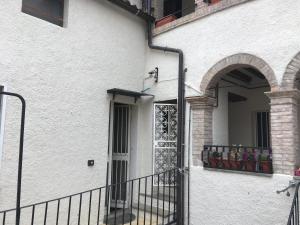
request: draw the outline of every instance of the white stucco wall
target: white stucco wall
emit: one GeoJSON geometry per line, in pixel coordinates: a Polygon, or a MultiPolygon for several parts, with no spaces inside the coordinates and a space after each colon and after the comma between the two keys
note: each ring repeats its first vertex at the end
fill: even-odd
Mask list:
{"type": "MultiPolygon", "coordinates": [[[[267,0],[255,0],[222,11],[187,24],[154,37],[154,44],[182,49],[185,55],[185,66],[188,70],[186,74],[186,83],[199,90],[202,78],[207,71],[223,58],[240,53],[248,53],[263,59],[273,69],[277,79],[280,83],[286,67],[296,53],[300,52],[300,2],[292,0],[281,1],[267,0]]],[[[191,224],[198,225],[253,225],[286,224],[292,199],[282,195],[276,195],[276,190],[287,186],[291,177],[276,174],[272,177],[260,177],[260,176],[209,171],[205,171],[200,167],[191,167],[191,224]]],[[[151,50],[147,50],[147,58],[146,71],[150,71],[158,65],[160,73],[159,82],[153,85],[148,92],[154,94],[158,100],[163,100],[176,98],[177,92],[178,59],[176,55],[151,50]]],[[[187,96],[199,95],[200,94],[187,86],[186,90],[187,96]]],[[[215,139],[229,139],[225,134],[215,132],[215,139]]],[[[226,120],[220,119],[219,126],[226,130],[226,120]]]]}
{"type": "MultiPolygon", "coordinates": [[[[179,48],[182,49],[185,55],[185,66],[189,70],[186,74],[186,81],[195,87],[199,88],[203,75],[215,64],[224,58],[234,54],[243,53],[249,53],[261,58],[267,62],[274,71],[279,83],[287,65],[291,60],[300,50],[300,16],[298,12],[300,7],[300,2],[291,0],[282,1],[262,0],[254,0],[222,11],[187,24],[159,35],[155,37],[154,43],[159,45],[179,48]]],[[[167,53],[165,54],[148,50],[148,55],[146,71],[153,69],[153,67],[158,66],[163,80],[177,77],[177,57],[171,56],[167,53]]],[[[154,93],[163,97],[170,95],[169,89],[165,88],[172,86],[176,89],[174,80],[157,85],[152,88],[154,93]]],[[[188,95],[198,94],[188,88],[188,95]]]]}
{"type": "Polygon", "coordinates": [[[190,194],[191,198],[191,218],[190,216],[191,225],[280,225],[286,225],[292,201],[293,191],[291,191],[291,196],[287,198],[286,194],[277,194],[276,191],[284,188],[289,184],[289,180],[293,178],[285,175],[273,175],[273,177],[265,177],[254,175],[238,174],[215,171],[208,171],[198,167],[193,167],[191,171],[191,190],[190,194]]]}
{"type": "MultiPolygon", "coordinates": [[[[109,105],[110,97],[106,94],[107,89],[116,87],[138,91],[142,90],[142,76],[144,72],[145,62],[145,30],[144,23],[138,18],[105,1],[79,0],[70,1],[68,7],[68,27],[62,28],[28,15],[21,13],[21,0],[0,1],[0,28],[1,32],[0,47],[0,84],[8,85],[6,90],[22,94],[27,101],[27,113],[25,135],[23,180],[22,205],[78,192],[105,185],[108,138],[109,105]],[[95,159],[95,167],[87,167],[87,159],[95,159]]],[[[16,99],[8,98],[7,104],[2,162],[0,172],[0,208],[5,209],[15,207],[16,181],[20,104],[16,99]]],[[[134,102],[133,98],[127,101],[134,102]]]]}

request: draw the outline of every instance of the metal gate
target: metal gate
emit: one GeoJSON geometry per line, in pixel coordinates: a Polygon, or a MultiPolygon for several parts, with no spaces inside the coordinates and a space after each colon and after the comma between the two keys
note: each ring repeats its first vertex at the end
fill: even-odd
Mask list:
{"type": "MultiPolygon", "coordinates": [[[[154,173],[159,173],[176,168],[177,156],[176,157],[177,145],[177,104],[154,104],[154,141],[153,145],[154,153],[154,163],[153,167],[154,169],[154,173]]],[[[153,180],[155,185],[161,184],[164,185],[174,185],[175,181],[172,179],[162,178],[153,180]]]]}
{"type": "Polygon", "coordinates": [[[130,160],[129,152],[130,154],[129,147],[129,113],[130,113],[128,105],[119,104],[115,104],[114,107],[113,137],[112,152],[112,168],[111,179],[112,187],[111,191],[112,191],[111,195],[112,203],[114,207],[123,207],[123,205],[127,200],[127,186],[125,182],[128,180],[129,166],[129,158],[130,160]]]}

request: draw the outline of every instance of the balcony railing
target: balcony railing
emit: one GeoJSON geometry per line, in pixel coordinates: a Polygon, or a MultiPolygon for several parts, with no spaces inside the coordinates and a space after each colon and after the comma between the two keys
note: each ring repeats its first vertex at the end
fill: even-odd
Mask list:
{"type": "Polygon", "coordinates": [[[228,170],[243,171],[268,174],[273,174],[272,159],[272,152],[270,148],[247,147],[241,146],[227,146],[205,145],[202,154],[202,160],[204,168],[212,168],[228,170]]]}
{"type": "MultiPolygon", "coordinates": [[[[174,224],[176,221],[176,185],[172,185],[176,181],[177,173],[177,169],[173,169],[164,172],[126,181],[66,196],[21,207],[21,220],[20,224],[25,225],[113,225],[127,224],[134,225],[157,225],[174,224]]],[[[16,209],[7,210],[0,211],[0,224],[5,225],[15,225],[16,209]]]]}
{"type": "Polygon", "coordinates": [[[299,189],[300,183],[299,181],[296,185],[296,187],[294,197],[292,203],[292,205],[287,225],[299,225],[300,221],[299,223],[299,189]]]}

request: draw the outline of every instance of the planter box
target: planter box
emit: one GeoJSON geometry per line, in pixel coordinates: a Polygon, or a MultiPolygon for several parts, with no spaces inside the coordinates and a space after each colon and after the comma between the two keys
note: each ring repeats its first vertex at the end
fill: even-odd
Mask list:
{"type": "Polygon", "coordinates": [[[299,170],[295,170],[295,174],[293,175],[297,176],[300,176],[300,170],[298,169],[299,170]]]}
{"type": "Polygon", "coordinates": [[[226,169],[231,169],[231,165],[229,160],[224,160],[222,161],[223,163],[223,168],[226,169]]]}
{"type": "Polygon", "coordinates": [[[242,161],[230,161],[231,169],[236,170],[241,170],[242,163],[240,162],[242,161]]]}
{"type": "Polygon", "coordinates": [[[215,4],[220,2],[222,0],[211,0],[211,4],[215,4]]]}
{"type": "Polygon", "coordinates": [[[271,162],[267,161],[261,161],[260,163],[260,167],[263,173],[271,173],[272,171],[271,167],[272,169],[271,162]]]}
{"type": "Polygon", "coordinates": [[[159,27],[171,22],[177,19],[177,17],[173,15],[168,15],[170,16],[167,16],[157,21],[156,20],[155,27],[159,27]]]}
{"type": "Polygon", "coordinates": [[[252,161],[245,161],[244,163],[245,169],[246,171],[251,172],[255,172],[256,170],[256,162],[252,161]]]}
{"type": "Polygon", "coordinates": [[[219,168],[219,167],[221,160],[220,159],[212,158],[210,159],[209,160],[209,166],[212,168],[219,168]]]}

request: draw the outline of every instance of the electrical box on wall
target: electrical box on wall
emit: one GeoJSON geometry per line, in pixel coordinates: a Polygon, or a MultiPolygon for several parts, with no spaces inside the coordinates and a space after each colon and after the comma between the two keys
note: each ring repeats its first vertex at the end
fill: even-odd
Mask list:
{"type": "Polygon", "coordinates": [[[88,163],[87,163],[89,167],[95,166],[94,165],[94,160],[88,160],[88,163]]]}

